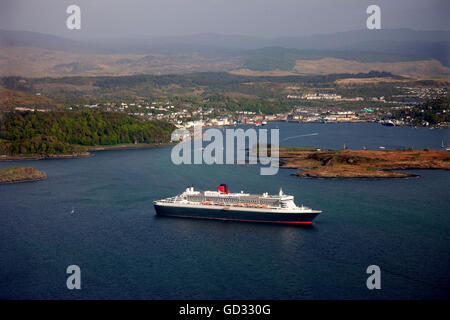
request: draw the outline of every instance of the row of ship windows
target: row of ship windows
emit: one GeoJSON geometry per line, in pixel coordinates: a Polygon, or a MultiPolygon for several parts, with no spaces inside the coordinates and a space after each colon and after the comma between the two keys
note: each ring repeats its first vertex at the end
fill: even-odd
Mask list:
{"type": "MultiPolygon", "coordinates": [[[[220,202],[223,201],[226,203],[233,202],[237,203],[243,201],[237,198],[225,198],[225,199],[213,197],[205,197],[207,198],[199,197],[189,197],[191,201],[215,201],[219,200],[220,202]]],[[[256,200],[244,200],[245,203],[264,204],[273,204],[277,202],[275,201],[264,200],[258,199],[254,199],[256,200]]]]}

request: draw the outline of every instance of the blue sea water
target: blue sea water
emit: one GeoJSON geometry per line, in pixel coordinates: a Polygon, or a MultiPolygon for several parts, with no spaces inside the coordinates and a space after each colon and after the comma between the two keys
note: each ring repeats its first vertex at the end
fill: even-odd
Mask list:
{"type": "MultiPolygon", "coordinates": [[[[5,299],[450,299],[450,172],[438,170],[415,171],[421,178],[385,180],[342,180],[304,179],[291,176],[294,171],[283,169],[275,176],[261,176],[257,165],[173,165],[170,160],[170,147],[147,149],[96,152],[91,158],[0,162],[0,168],[16,165],[30,165],[47,173],[48,178],[44,181],[6,185],[0,185],[0,298],[5,299]],[[232,191],[240,191],[277,193],[280,187],[287,193],[295,196],[296,202],[324,211],[310,227],[207,221],[157,217],[152,204],[153,200],[181,193],[188,186],[193,185],[199,189],[214,189],[219,183],[227,183],[232,191]],[[68,290],[66,286],[66,267],[74,264],[81,267],[81,290],[68,290]],[[381,290],[368,290],[366,286],[366,267],[377,264],[381,270],[381,290]]],[[[449,141],[449,130],[400,127],[388,128],[373,124],[317,124],[273,123],[266,128],[280,128],[280,144],[288,146],[314,146],[322,148],[372,148],[438,148],[449,141]]]]}

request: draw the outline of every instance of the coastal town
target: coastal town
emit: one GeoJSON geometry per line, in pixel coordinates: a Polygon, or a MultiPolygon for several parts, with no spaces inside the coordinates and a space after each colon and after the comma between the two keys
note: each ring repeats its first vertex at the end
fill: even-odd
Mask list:
{"type": "MultiPolygon", "coordinates": [[[[167,122],[179,128],[188,128],[200,123],[204,126],[261,125],[276,121],[308,123],[376,122],[388,126],[449,127],[449,105],[445,102],[433,106],[432,101],[448,98],[447,86],[432,87],[424,85],[410,86],[394,86],[391,90],[384,87],[371,91],[366,88],[360,90],[313,86],[309,88],[292,85],[277,88],[275,83],[276,98],[261,98],[245,103],[230,99],[226,96],[217,97],[206,95],[191,97],[187,95],[177,96],[168,95],[158,96],[138,96],[122,98],[92,98],[89,103],[67,103],[61,106],[68,111],[78,111],[87,110],[123,113],[145,121],[158,120],[167,122]],[[272,106],[270,110],[263,107],[268,104],[272,106]]],[[[43,112],[54,110],[38,103],[33,106],[15,106],[9,111],[34,111],[43,112]]],[[[34,98],[44,98],[44,92],[34,92],[34,98]]]]}
{"type": "MultiPolygon", "coordinates": [[[[270,122],[282,121],[287,122],[310,123],[338,123],[361,122],[376,122],[388,126],[403,126],[407,125],[428,127],[433,125],[428,121],[424,120],[418,123],[408,113],[416,107],[414,104],[393,106],[391,108],[379,107],[371,108],[367,107],[357,110],[345,110],[341,107],[332,105],[321,107],[311,107],[299,105],[294,105],[290,111],[283,113],[271,114],[264,114],[260,112],[217,110],[212,108],[206,109],[201,107],[188,109],[172,105],[167,101],[166,103],[158,102],[148,103],[144,102],[128,103],[123,102],[117,105],[113,103],[85,105],[74,108],[70,107],[69,110],[90,109],[111,112],[122,112],[146,120],[162,120],[173,124],[177,127],[183,127],[188,128],[200,123],[204,126],[211,126],[215,127],[237,125],[264,125],[270,122]],[[392,117],[394,113],[400,111],[406,115],[400,119],[392,117]]],[[[33,111],[44,112],[50,110],[16,107],[16,111],[33,111]]],[[[433,124],[438,127],[449,127],[449,121],[433,124]]],[[[442,115],[449,113],[450,109],[435,111],[442,115]]],[[[423,113],[426,109],[419,109],[423,113]]]]}
{"type": "Polygon", "coordinates": [[[142,99],[132,102],[114,103],[110,102],[71,107],[68,109],[96,109],[111,112],[115,111],[124,112],[133,116],[148,120],[162,120],[173,124],[177,127],[183,127],[188,128],[200,123],[204,126],[258,125],[264,125],[270,122],[282,121],[289,122],[312,123],[376,122],[388,126],[402,126],[449,127],[449,121],[432,122],[426,119],[418,120],[413,111],[423,114],[431,110],[434,115],[440,116],[441,119],[448,120],[449,106],[436,110],[430,106],[423,106],[424,102],[446,96],[448,91],[444,88],[407,88],[407,94],[395,96],[388,100],[383,96],[367,98],[359,97],[349,98],[334,94],[314,93],[305,94],[301,96],[287,95],[288,100],[299,100],[287,112],[271,114],[265,114],[260,111],[247,111],[243,110],[231,111],[225,108],[203,107],[190,104],[172,104],[170,100],[162,101],[149,101],[142,99]],[[351,109],[333,104],[333,102],[349,101],[368,102],[366,107],[351,109]],[[322,102],[317,106],[306,105],[311,100],[322,102]]]}

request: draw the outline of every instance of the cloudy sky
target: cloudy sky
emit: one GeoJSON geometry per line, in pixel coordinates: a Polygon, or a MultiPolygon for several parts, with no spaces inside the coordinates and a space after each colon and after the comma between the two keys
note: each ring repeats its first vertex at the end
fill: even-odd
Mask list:
{"type": "Polygon", "coordinates": [[[382,29],[407,28],[419,30],[450,30],[450,0],[375,0],[371,1],[361,0],[0,0],[0,29],[34,31],[64,36],[75,37],[154,36],[182,35],[200,33],[214,33],[268,37],[295,36],[361,29],[365,28],[367,16],[366,9],[369,4],[378,4],[381,8],[382,29]],[[65,23],[67,18],[66,9],[71,4],[79,5],[81,9],[81,31],[67,31],[65,23]]]}

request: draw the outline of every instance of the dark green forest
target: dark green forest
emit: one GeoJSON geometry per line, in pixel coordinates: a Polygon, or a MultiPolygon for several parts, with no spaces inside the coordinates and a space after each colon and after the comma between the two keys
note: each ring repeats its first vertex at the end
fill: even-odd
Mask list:
{"type": "Polygon", "coordinates": [[[404,119],[409,116],[412,120],[413,124],[418,125],[423,121],[428,121],[432,126],[441,122],[450,122],[450,115],[447,111],[450,105],[450,97],[447,93],[446,95],[435,99],[431,99],[417,107],[411,109],[399,110],[393,114],[393,118],[398,119],[404,119]]]}
{"type": "Polygon", "coordinates": [[[85,146],[108,145],[135,143],[164,143],[170,141],[170,136],[174,128],[170,123],[159,121],[141,121],[120,113],[110,113],[95,111],[69,112],[17,112],[5,113],[0,120],[0,154],[14,155],[23,154],[37,154],[41,155],[71,153],[83,151],[85,146]]]}

